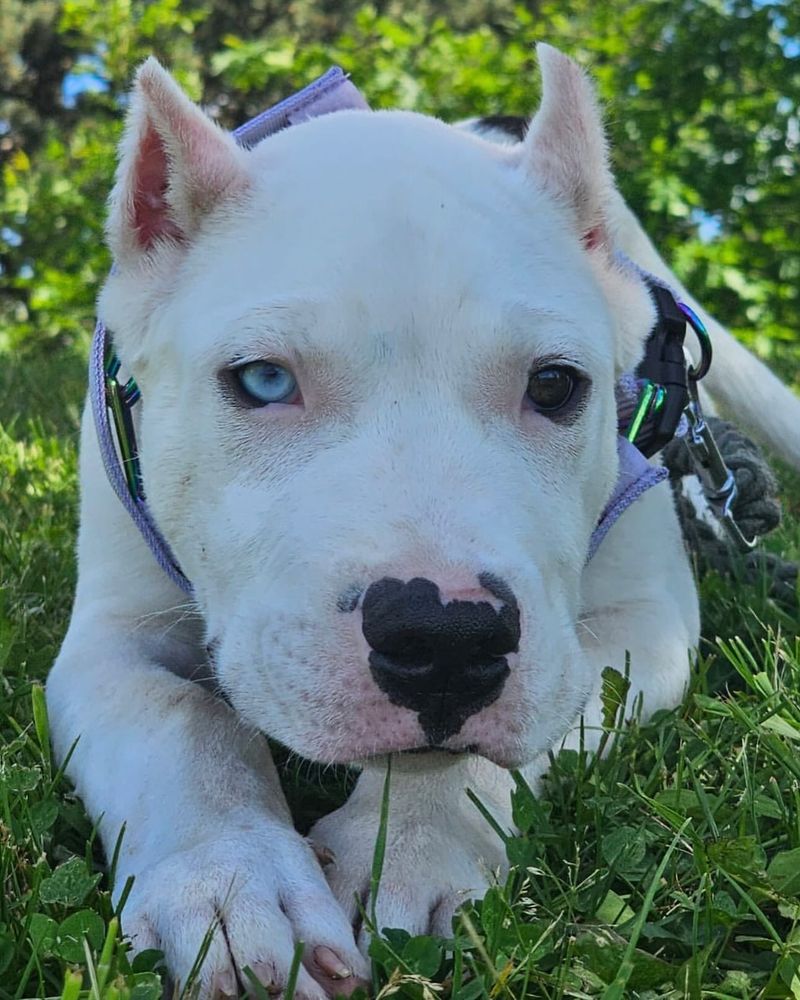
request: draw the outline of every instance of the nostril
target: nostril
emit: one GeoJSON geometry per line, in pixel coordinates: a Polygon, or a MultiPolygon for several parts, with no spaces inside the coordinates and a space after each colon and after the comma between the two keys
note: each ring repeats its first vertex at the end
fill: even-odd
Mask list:
{"type": "Polygon", "coordinates": [[[464,703],[483,704],[485,694],[494,691],[499,694],[510,671],[507,661],[505,657],[498,657],[492,659],[466,665],[459,672],[458,689],[458,700],[464,703]]]}
{"type": "Polygon", "coordinates": [[[369,660],[373,673],[380,673],[384,678],[397,682],[412,682],[416,684],[433,675],[433,667],[430,661],[424,662],[420,661],[414,662],[372,651],[369,660]]]}

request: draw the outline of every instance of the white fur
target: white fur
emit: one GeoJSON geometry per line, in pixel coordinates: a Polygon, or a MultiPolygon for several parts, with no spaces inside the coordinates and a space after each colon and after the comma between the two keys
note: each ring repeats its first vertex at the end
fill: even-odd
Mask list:
{"type": "MultiPolygon", "coordinates": [[[[120,267],[103,288],[99,309],[144,393],[138,424],[150,508],[197,592],[190,605],[162,574],[106,482],[90,417],[84,420],[79,580],[72,622],[47,687],[58,756],[80,738],[68,768],[108,847],[126,823],[119,877],[137,876],[122,922],[137,947],[162,947],[175,978],[184,979],[212,917],[223,921],[203,970],[203,989],[232,992],[233,975],[249,963],[278,985],[284,982],[295,938],[307,945],[300,996],[316,996],[336,986],[314,962],[315,947],[330,947],[357,977],[367,975],[351,930],[354,892],[366,898],[386,753],[425,744],[415,713],[391,704],[371,679],[357,616],[336,610],[341,593],[385,576],[425,576],[456,592],[487,570],[508,582],[520,602],[523,635],[502,695],[447,742],[451,750],[477,745],[482,757],[435,755],[396,758],[379,923],[443,931],[463,894],[479,894],[503,860],[500,845],[462,791],[470,783],[508,825],[508,765],[540,770],[542,754],[564,738],[582,711],[595,732],[601,671],[630,657],[633,692],[648,713],[680,701],[699,630],[696,593],[667,486],[657,487],[625,514],[586,567],[587,542],[616,477],[614,378],[635,362],[654,315],[647,293],[611,260],[615,241],[651,270],[665,266],[636,252],[646,239],[612,190],[594,97],[576,65],[543,46],[544,111],[525,144],[505,149],[426,117],[404,113],[338,113],[283,132],[246,154],[200,115],[154,62],[139,72],[108,233],[120,267]],[[327,887],[314,855],[293,829],[261,731],[320,761],[365,761],[354,797],[311,834],[335,853],[327,887]],[[594,386],[583,415],[560,425],[520,406],[535,358],[564,358],[588,371],[594,386]],[[297,373],[305,404],[244,410],[221,391],[218,372],[234,360],[277,359],[297,373]],[[140,151],[161,142],[168,188],[140,198],[153,176],[140,151]],[[212,693],[218,682],[232,707],[212,693]]],[[[752,382],[766,378],[763,368],[746,354],[752,382]]]]}

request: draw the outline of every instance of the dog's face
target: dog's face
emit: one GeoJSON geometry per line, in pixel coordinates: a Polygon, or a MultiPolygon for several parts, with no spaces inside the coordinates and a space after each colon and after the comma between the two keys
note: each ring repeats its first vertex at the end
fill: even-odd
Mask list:
{"type": "Polygon", "coordinates": [[[208,123],[156,66],[141,72],[109,228],[119,270],[105,288],[100,309],[144,393],[141,440],[144,481],[154,516],[192,582],[206,621],[220,684],[241,716],[304,755],[328,762],[433,746],[476,751],[503,765],[516,766],[550,746],[579,714],[592,682],[577,636],[582,574],[591,532],[610,494],[616,474],[614,380],[618,368],[633,361],[653,318],[647,294],[633,278],[613,268],[602,226],[609,184],[597,114],[580,71],[564,57],[545,51],[545,101],[525,146],[505,150],[431,119],[404,113],[339,112],[281,133],[247,153],[208,123]]]}

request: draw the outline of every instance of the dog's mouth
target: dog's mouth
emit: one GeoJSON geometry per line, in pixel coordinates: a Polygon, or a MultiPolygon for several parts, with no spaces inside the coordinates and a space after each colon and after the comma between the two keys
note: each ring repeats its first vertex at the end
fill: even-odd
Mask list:
{"type": "Polygon", "coordinates": [[[426,744],[382,752],[374,751],[360,758],[363,761],[379,761],[389,756],[396,757],[422,757],[435,754],[457,757],[468,755],[480,755],[480,749],[478,745],[473,743],[462,747],[448,747],[441,744],[426,744]]]}

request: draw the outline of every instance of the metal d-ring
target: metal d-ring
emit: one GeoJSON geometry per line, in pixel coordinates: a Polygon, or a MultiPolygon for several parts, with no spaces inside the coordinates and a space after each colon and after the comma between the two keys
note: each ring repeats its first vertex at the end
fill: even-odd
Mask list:
{"type": "Polygon", "coordinates": [[[696,369],[692,364],[688,369],[688,378],[696,382],[700,381],[707,373],[710,367],[713,355],[712,341],[704,322],[690,306],[681,300],[677,300],[678,306],[687,319],[697,338],[701,349],[700,363],[696,369]]]}

